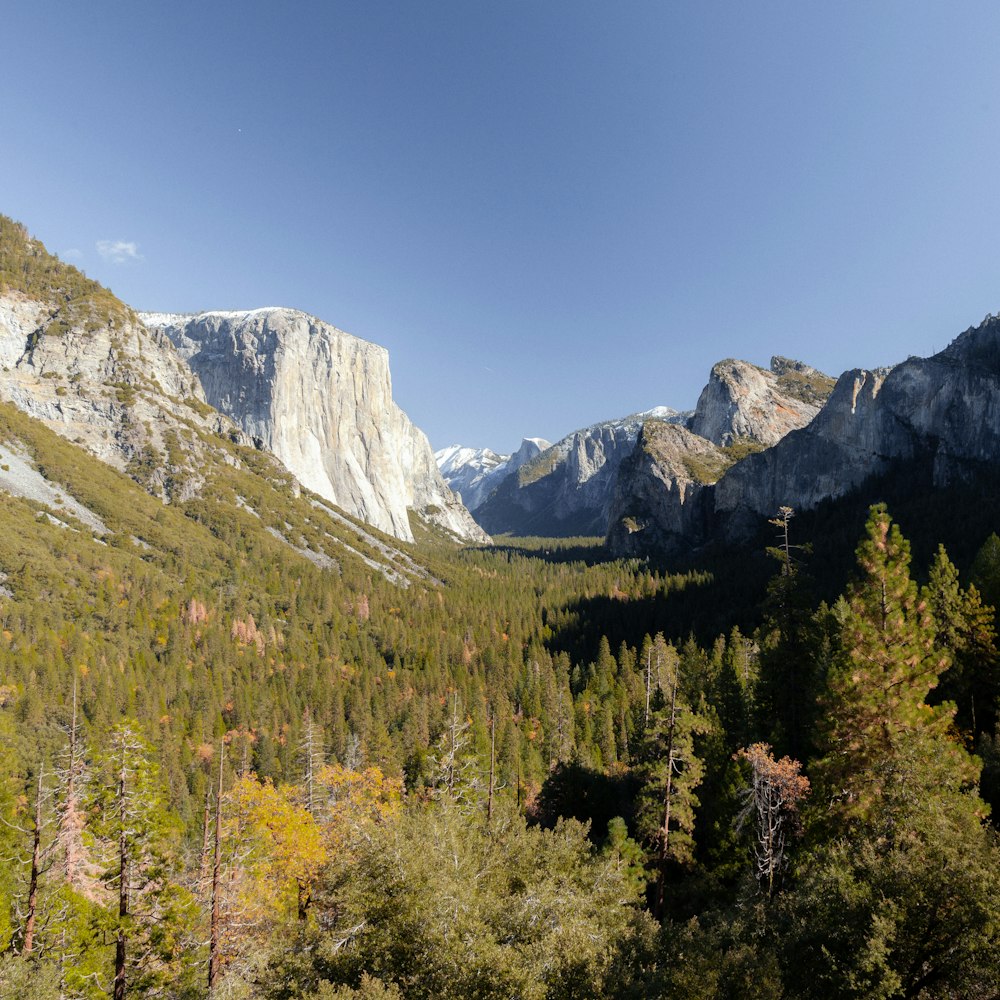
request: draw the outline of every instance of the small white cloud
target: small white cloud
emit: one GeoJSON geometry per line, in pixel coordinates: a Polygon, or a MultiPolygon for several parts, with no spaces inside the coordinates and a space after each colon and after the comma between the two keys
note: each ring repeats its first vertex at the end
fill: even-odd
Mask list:
{"type": "Polygon", "coordinates": [[[144,257],[139,251],[137,242],[118,240],[117,241],[101,240],[96,243],[96,248],[101,257],[115,264],[144,261],[144,257]]]}

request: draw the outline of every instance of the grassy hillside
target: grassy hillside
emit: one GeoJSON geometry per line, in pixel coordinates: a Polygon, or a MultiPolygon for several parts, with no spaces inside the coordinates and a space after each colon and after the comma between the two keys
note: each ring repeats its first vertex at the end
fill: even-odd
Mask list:
{"type": "Polygon", "coordinates": [[[0,214],[0,293],[18,292],[51,306],[52,312],[43,331],[49,335],[58,335],[79,324],[92,330],[104,326],[115,327],[131,317],[132,311],[109,290],[87,277],[80,271],[49,253],[40,241],[32,239],[24,226],[0,214]]]}

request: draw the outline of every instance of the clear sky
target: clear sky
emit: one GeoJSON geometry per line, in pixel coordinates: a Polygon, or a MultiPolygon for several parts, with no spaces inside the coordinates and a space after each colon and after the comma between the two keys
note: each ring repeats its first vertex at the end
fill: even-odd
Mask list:
{"type": "Polygon", "coordinates": [[[437,448],[454,443],[513,450],[523,435],[556,439],[578,427],[659,404],[692,407],[713,362],[732,355],[765,365],[774,352],[797,357],[832,373],[933,352],[1000,304],[1000,3],[773,2],[526,0],[367,0],[312,2],[57,2],[4,3],[0,65],[0,211],[21,220],[50,247],[140,309],[179,311],[283,305],[297,307],[390,350],[395,397],[437,448]]]}

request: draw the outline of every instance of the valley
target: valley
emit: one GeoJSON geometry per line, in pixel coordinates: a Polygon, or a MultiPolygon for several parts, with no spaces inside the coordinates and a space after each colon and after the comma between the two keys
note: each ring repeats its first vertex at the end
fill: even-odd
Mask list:
{"type": "Polygon", "coordinates": [[[659,407],[576,431],[554,444],[532,437],[511,457],[472,447],[437,454],[392,398],[387,352],[306,314],[283,308],[181,315],[139,313],[52,255],[19,224],[0,217],[0,839],[10,863],[0,874],[0,981],[7,996],[228,998],[669,997],[990,996],[1000,973],[1000,850],[991,813],[1000,808],[1000,655],[995,644],[1000,588],[996,461],[1000,456],[1000,323],[992,316],[931,358],[831,378],[801,362],[775,357],[767,369],[731,359],[714,365],[693,413],[659,407]]]}

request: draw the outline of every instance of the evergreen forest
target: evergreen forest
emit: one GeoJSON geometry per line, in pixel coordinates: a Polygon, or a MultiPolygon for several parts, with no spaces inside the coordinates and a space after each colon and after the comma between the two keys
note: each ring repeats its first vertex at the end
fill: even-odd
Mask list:
{"type": "Polygon", "coordinates": [[[1,406],[0,443],[101,520],[98,533],[64,504],[0,495],[0,995],[29,998],[324,998],[987,998],[1000,996],[1000,780],[997,616],[1000,593],[1000,518],[983,503],[987,478],[932,496],[914,488],[920,470],[906,469],[808,517],[783,507],[745,549],[709,552],[675,565],[609,560],[597,539],[502,539],[493,547],[461,548],[417,522],[411,546],[334,517],[264,454],[224,441],[233,459],[210,467],[198,496],[165,504],[143,490],[141,469],[119,474],[8,405],[1,406]]]}

